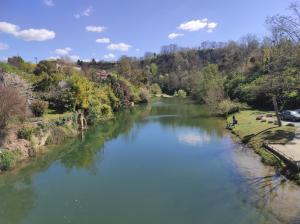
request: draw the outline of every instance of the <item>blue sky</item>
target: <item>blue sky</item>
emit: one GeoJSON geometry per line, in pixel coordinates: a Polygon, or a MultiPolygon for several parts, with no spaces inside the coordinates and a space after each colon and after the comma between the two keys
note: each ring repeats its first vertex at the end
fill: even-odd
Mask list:
{"type": "Polygon", "coordinates": [[[36,56],[39,60],[67,55],[73,58],[105,60],[115,59],[122,55],[135,56],[143,56],[145,52],[159,52],[161,46],[173,43],[186,47],[197,47],[205,40],[218,41],[237,40],[244,35],[250,33],[256,34],[261,37],[266,34],[265,17],[280,13],[286,13],[290,1],[282,0],[171,0],[105,0],[0,0],[0,59],[4,59],[10,56],[19,55],[28,60],[33,61],[36,56]]]}

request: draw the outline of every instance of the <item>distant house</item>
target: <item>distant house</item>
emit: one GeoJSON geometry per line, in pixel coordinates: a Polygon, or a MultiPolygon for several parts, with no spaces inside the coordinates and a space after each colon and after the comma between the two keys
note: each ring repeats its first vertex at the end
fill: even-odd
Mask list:
{"type": "Polygon", "coordinates": [[[96,71],[96,76],[102,80],[106,80],[108,76],[112,75],[111,74],[104,70],[102,70],[97,72],[96,71]]]}

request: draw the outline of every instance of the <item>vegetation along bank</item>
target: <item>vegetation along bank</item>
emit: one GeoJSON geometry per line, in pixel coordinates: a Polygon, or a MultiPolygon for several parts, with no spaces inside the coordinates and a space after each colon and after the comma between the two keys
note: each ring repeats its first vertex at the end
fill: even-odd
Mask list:
{"type": "Polygon", "coordinates": [[[241,111],[236,116],[239,123],[233,130],[245,142],[252,145],[267,164],[275,164],[275,158],[262,147],[263,140],[286,141],[290,140],[295,128],[282,125],[279,116],[280,111],[286,109],[299,109],[300,103],[300,29],[292,24],[299,24],[300,9],[298,4],[290,4],[290,15],[275,15],[266,19],[266,24],[270,31],[268,36],[261,38],[248,34],[237,41],[219,42],[204,41],[199,47],[191,48],[183,48],[176,45],[162,46],[160,53],[147,53],[141,58],[123,56],[117,61],[112,62],[92,60],[88,62],[79,60],[75,63],[67,57],[56,60],[43,60],[38,63],[25,62],[20,56],[8,58],[7,62],[1,62],[0,80],[1,114],[0,120],[1,136],[0,146],[1,150],[0,158],[2,170],[9,169],[17,158],[25,158],[33,155],[43,145],[57,143],[64,139],[75,135],[80,130],[93,123],[113,118],[115,112],[138,103],[144,103],[148,101],[150,95],[157,95],[168,96],[172,95],[182,97],[189,96],[197,102],[205,104],[218,116],[226,116],[241,111]],[[257,121],[256,117],[260,110],[272,111],[273,123],[257,121]],[[243,110],[247,108],[255,108],[255,110],[243,110]]]}

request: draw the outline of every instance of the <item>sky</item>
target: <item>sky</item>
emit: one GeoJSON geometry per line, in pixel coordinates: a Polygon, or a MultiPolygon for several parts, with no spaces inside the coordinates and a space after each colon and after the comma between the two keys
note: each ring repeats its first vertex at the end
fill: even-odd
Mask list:
{"type": "Polygon", "coordinates": [[[22,56],[26,61],[34,61],[37,56],[38,60],[67,56],[73,59],[89,60],[93,57],[97,60],[115,60],[123,55],[141,57],[147,52],[159,52],[162,45],[175,44],[184,47],[197,47],[204,41],[219,41],[238,40],[243,36],[250,33],[263,37],[268,33],[265,23],[266,17],[279,13],[284,14],[288,13],[287,9],[290,1],[286,0],[150,0],[23,0],[0,0],[0,60],[4,60],[8,57],[16,55],[22,56]]]}

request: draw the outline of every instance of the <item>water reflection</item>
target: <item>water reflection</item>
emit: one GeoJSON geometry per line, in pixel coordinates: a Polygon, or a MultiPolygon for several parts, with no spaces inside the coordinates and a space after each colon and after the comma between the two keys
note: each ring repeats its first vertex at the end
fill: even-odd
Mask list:
{"type": "Polygon", "coordinates": [[[178,141],[183,143],[189,145],[193,146],[202,145],[206,143],[210,142],[211,138],[208,134],[204,133],[200,134],[201,133],[183,133],[178,135],[178,141]]]}
{"type": "MultiPolygon", "coordinates": [[[[36,214],[43,197],[52,199],[59,195],[63,198],[57,206],[65,208],[70,213],[68,218],[79,215],[67,206],[79,203],[91,219],[108,223],[111,217],[118,219],[114,212],[124,215],[122,217],[128,218],[132,209],[125,204],[136,203],[135,209],[140,209],[141,214],[135,223],[144,223],[145,215],[149,215],[148,206],[156,211],[161,220],[173,220],[173,223],[180,223],[177,215],[188,223],[202,223],[213,223],[222,223],[225,216],[234,223],[297,223],[297,219],[300,209],[300,193],[299,188],[285,180],[272,169],[261,164],[258,156],[246,148],[233,144],[224,128],[224,120],[211,117],[206,109],[187,100],[180,101],[171,99],[155,101],[151,104],[129,109],[117,115],[115,120],[109,121],[90,128],[82,138],[71,140],[58,147],[53,147],[46,153],[40,155],[21,168],[5,174],[0,177],[0,223],[10,224],[29,223],[39,223],[30,221],[31,214],[36,214]],[[207,145],[211,150],[180,150],[187,147],[197,147],[206,148],[207,145]],[[52,195],[43,194],[43,187],[53,190],[52,195]],[[113,167],[107,161],[107,157],[117,160],[113,167]],[[101,194],[97,189],[106,190],[113,195],[101,194]],[[113,210],[120,205],[124,205],[121,210],[113,210]],[[45,181],[44,185],[38,185],[37,181],[45,181]],[[116,154],[107,151],[112,151],[121,148],[116,154]],[[219,213],[210,215],[211,209],[219,213]],[[167,146],[157,150],[162,143],[167,146]],[[199,221],[199,212],[204,213],[199,221]],[[86,197],[90,199],[89,204],[85,201],[86,197]],[[58,192],[66,188],[68,192],[58,192]],[[60,204],[67,203],[66,208],[60,204]],[[155,143],[153,139],[162,141],[155,143]],[[65,171],[67,175],[59,173],[65,171]],[[147,147],[146,151],[140,150],[147,147]],[[76,199],[71,197],[76,194],[76,199]],[[232,205],[235,210],[230,210],[232,205]],[[235,212],[227,213],[236,210],[240,212],[235,212]],[[165,210],[168,215],[163,215],[165,210]]],[[[44,222],[51,223],[51,219],[44,222]]],[[[45,214],[50,213],[46,209],[45,214]]]]}

